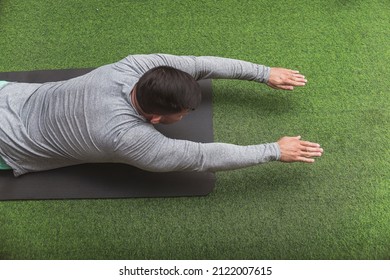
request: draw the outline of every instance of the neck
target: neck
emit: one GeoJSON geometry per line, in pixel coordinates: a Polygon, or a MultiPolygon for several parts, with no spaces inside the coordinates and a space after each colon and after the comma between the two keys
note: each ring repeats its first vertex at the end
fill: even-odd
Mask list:
{"type": "Polygon", "coordinates": [[[151,115],[144,112],[141,108],[138,102],[136,95],[136,87],[134,87],[130,95],[131,95],[131,99],[132,103],[134,106],[137,112],[146,119],[150,121],[151,115]]]}

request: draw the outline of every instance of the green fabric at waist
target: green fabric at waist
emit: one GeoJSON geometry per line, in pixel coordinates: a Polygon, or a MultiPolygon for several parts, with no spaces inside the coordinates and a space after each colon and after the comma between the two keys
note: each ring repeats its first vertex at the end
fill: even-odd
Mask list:
{"type": "Polygon", "coordinates": [[[5,81],[0,80],[0,89],[8,83],[9,82],[5,81]]]}
{"type": "Polygon", "coordinates": [[[11,167],[7,165],[1,157],[0,158],[0,170],[8,170],[12,169],[11,167]]]}

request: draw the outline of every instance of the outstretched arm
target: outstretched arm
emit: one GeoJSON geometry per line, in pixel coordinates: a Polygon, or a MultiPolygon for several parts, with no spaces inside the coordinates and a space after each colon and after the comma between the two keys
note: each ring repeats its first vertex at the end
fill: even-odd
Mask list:
{"type": "Polygon", "coordinates": [[[300,137],[285,137],[274,143],[247,146],[243,146],[221,143],[207,143],[203,144],[184,140],[178,140],[167,138],[157,131],[150,125],[146,125],[131,129],[118,141],[115,150],[115,158],[121,162],[129,164],[145,170],[157,172],[180,171],[217,171],[238,169],[278,160],[284,162],[305,162],[309,163],[314,162],[314,157],[318,157],[322,155],[322,150],[318,144],[300,140],[300,137]]]}
{"type": "Polygon", "coordinates": [[[210,56],[179,56],[164,54],[152,54],[148,55],[131,55],[118,62],[117,65],[128,69],[140,76],[150,69],[159,66],[170,66],[186,72],[192,75],[196,80],[207,79],[235,79],[253,81],[264,83],[276,89],[285,89],[292,90],[294,86],[301,86],[305,85],[306,81],[305,77],[296,71],[283,68],[272,68],[262,65],[241,60],[210,56]]]}
{"type": "Polygon", "coordinates": [[[280,158],[280,151],[277,143],[243,146],[224,143],[200,143],[184,140],[177,140],[166,137],[156,130],[151,125],[145,124],[131,129],[116,141],[117,145],[114,150],[114,154],[112,158],[120,162],[132,165],[145,170],[156,172],[181,171],[217,171],[237,169],[277,160],[280,158]]]}
{"type": "Polygon", "coordinates": [[[236,79],[263,82],[268,82],[270,68],[266,66],[240,60],[210,56],[180,56],[165,54],[150,54],[148,55],[131,55],[122,60],[117,63],[129,68],[140,76],[150,69],[159,66],[170,66],[188,73],[193,76],[196,80],[207,79],[236,79]]]}

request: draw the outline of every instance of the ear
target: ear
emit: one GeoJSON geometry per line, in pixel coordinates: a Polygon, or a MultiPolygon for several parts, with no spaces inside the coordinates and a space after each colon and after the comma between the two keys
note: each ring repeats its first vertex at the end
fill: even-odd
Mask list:
{"type": "Polygon", "coordinates": [[[160,123],[162,116],[160,115],[152,115],[152,118],[150,119],[150,123],[155,124],[156,124],[160,123]]]}

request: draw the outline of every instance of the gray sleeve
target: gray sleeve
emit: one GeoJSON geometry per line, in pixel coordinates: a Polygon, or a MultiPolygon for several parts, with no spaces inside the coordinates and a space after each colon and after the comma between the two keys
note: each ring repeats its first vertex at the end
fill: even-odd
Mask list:
{"type": "Polygon", "coordinates": [[[116,157],[122,163],[129,164],[145,170],[156,172],[181,171],[217,171],[238,169],[280,159],[280,151],[277,143],[243,146],[221,143],[199,143],[183,140],[176,140],[165,137],[151,126],[142,126],[132,129],[125,133],[117,143],[115,150],[116,157]]]}
{"type": "Polygon", "coordinates": [[[235,79],[262,82],[266,83],[269,78],[270,68],[266,66],[245,61],[227,58],[208,56],[179,56],[164,54],[152,54],[148,55],[130,55],[116,64],[120,67],[129,68],[140,76],[150,69],[159,66],[170,66],[186,72],[193,76],[196,80],[207,79],[235,79]]]}

